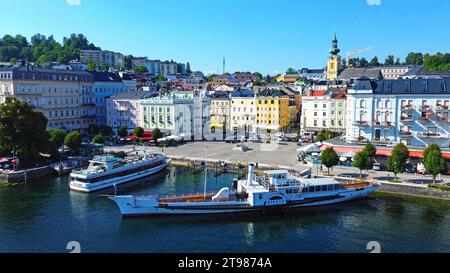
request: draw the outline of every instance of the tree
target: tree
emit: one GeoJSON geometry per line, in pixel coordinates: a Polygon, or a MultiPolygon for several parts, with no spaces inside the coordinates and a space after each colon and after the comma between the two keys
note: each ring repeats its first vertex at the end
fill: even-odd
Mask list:
{"type": "Polygon", "coordinates": [[[127,55],[125,56],[124,57],[124,65],[125,69],[130,70],[132,69],[132,64],[133,56],[131,55],[127,55]]]}
{"type": "Polygon", "coordinates": [[[396,65],[401,65],[402,64],[400,58],[397,58],[395,64],[396,65]]]}
{"type": "Polygon", "coordinates": [[[317,136],[316,140],[322,142],[324,141],[332,138],[332,132],[328,130],[321,130],[317,136]]]}
{"type": "Polygon", "coordinates": [[[423,160],[425,160],[430,153],[434,151],[442,152],[441,151],[441,150],[439,146],[437,144],[433,143],[431,144],[429,144],[425,149],[423,153],[423,160]]]}
{"type": "Polygon", "coordinates": [[[79,155],[82,144],[81,140],[81,136],[79,132],[77,131],[73,131],[70,133],[65,137],[64,144],[69,147],[74,155],[79,155]]]}
{"type": "Polygon", "coordinates": [[[327,167],[328,171],[328,175],[330,175],[330,171],[329,173],[330,168],[334,167],[335,166],[339,163],[339,157],[335,151],[331,148],[327,148],[322,152],[320,157],[321,161],[321,163],[327,167]]]}
{"type": "Polygon", "coordinates": [[[394,179],[397,180],[397,174],[399,173],[403,173],[405,170],[407,160],[409,156],[409,152],[405,144],[398,144],[393,147],[393,148],[390,156],[387,162],[387,167],[388,171],[390,171],[394,173],[394,179]]]}
{"type": "Polygon", "coordinates": [[[109,126],[105,125],[107,126],[103,126],[100,128],[100,132],[102,136],[109,137],[113,135],[113,129],[109,126]]]}
{"type": "Polygon", "coordinates": [[[47,127],[47,119],[41,112],[35,111],[31,105],[12,97],[6,97],[4,103],[0,104],[0,155],[5,155],[16,154],[25,166],[31,165],[37,162],[41,159],[39,153],[48,151],[49,143],[49,135],[46,129],[47,127]]]}
{"type": "Polygon", "coordinates": [[[144,134],[145,131],[144,130],[142,127],[137,127],[133,129],[133,133],[135,137],[140,138],[142,138],[144,134]]]}
{"type": "Polygon", "coordinates": [[[380,64],[377,56],[374,56],[370,62],[370,65],[373,66],[380,66],[380,64]]]}
{"type": "Polygon", "coordinates": [[[128,132],[127,128],[123,127],[119,127],[121,128],[118,128],[118,133],[119,137],[124,138],[128,136],[128,132]]]}
{"type": "Polygon", "coordinates": [[[93,137],[92,140],[93,143],[102,144],[106,143],[105,142],[105,140],[102,135],[97,135],[93,137]]]}
{"type": "Polygon", "coordinates": [[[93,136],[97,135],[100,131],[100,127],[98,125],[94,124],[90,124],[87,129],[87,132],[92,136],[93,136]]]}
{"type": "Polygon", "coordinates": [[[154,141],[156,141],[160,138],[162,137],[162,133],[159,128],[154,128],[156,129],[153,129],[152,133],[152,137],[154,141]]]}
{"type": "Polygon", "coordinates": [[[140,65],[142,66],[136,66],[138,67],[134,68],[134,72],[139,74],[148,73],[148,70],[146,66],[140,65]]]}
{"type": "Polygon", "coordinates": [[[359,67],[367,67],[369,63],[365,58],[361,58],[359,62],[359,67]]]}
{"type": "Polygon", "coordinates": [[[288,68],[286,72],[287,75],[293,75],[297,74],[297,71],[293,68],[288,68]]]}
{"type": "Polygon", "coordinates": [[[372,160],[376,155],[377,150],[373,144],[369,142],[369,143],[366,144],[364,148],[364,152],[366,153],[369,158],[370,159],[372,160]]]}
{"type": "Polygon", "coordinates": [[[96,66],[92,59],[89,59],[87,62],[87,70],[91,72],[95,70],[96,68],[96,66]]]}
{"type": "Polygon", "coordinates": [[[356,153],[355,157],[354,157],[352,165],[360,170],[360,177],[362,177],[362,170],[371,168],[371,164],[368,154],[363,151],[356,153]]]}
{"type": "Polygon", "coordinates": [[[423,65],[424,61],[424,58],[422,53],[409,52],[405,59],[405,64],[407,65],[411,65],[418,66],[423,65]]]}
{"type": "Polygon", "coordinates": [[[161,75],[155,80],[158,82],[162,82],[167,81],[167,77],[166,79],[165,77],[161,75]]]}
{"type": "Polygon", "coordinates": [[[384,64],[387,65],[394,65],[394,61],[395,57],[392,55],[388,55],[388,57],[386,59],[384,64]]]}
{"type": "Polygon", "coordinates": [[[58,154],[58,149],[63,146],[65,137],[67,136],[66,131],[65,131],[61,129],[54,129],[49,131],[48,130],[49,138],[49,151],[53,158],[54,157],[55,158],[58,154]]]}
{"type": "Polygon", "coordinates": [[[426,54],[424,56],[424,66],[426,70],[431,71],[449,71],[450,69],[450,53],[442,54],[443,53],[438,53],[434,55],[426,54]]]}
{"type": "Polygon", "coordinates": [[[258,72],[254,72],[252,75],[259,81],[261,81],[263,78],[262,74],[258,72]]]}
{"type": "Polygon", "coordinates": [[[438,174],[446,174],[448,170],[447,171],[447,166],[445,160],[443,159],[441,151],[436,149],[433,149],[428,152],[426,157],[424,157],[424,161],[425,169],[426,169],[428,173],[432,174],[433,179],[433,183],[435,181],[438,174]]]}

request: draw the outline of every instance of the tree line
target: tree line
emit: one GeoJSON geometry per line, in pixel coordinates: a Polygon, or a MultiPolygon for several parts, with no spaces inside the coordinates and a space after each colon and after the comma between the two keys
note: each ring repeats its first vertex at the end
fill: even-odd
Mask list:
{"type": "Polygon", "coordinates": [[[47,37],[41,34],[36,34],[31,37],[30,41],[25,37],[21,35],[12,36],[7,34],[0,38],[0,61],[14,63],[18,60],[25,60],[31,62],[35,62],[41,65],[45,63],[54,62],[58,62],[66,64],[71,60],[78,59],[80,58],[80,49],[93,50],[100,50],[100,48],[89,42],[89,40],[82,34],[72,34],[68,37],[64,37],[62,44],[56,41],[52,35],[47,37]]]}

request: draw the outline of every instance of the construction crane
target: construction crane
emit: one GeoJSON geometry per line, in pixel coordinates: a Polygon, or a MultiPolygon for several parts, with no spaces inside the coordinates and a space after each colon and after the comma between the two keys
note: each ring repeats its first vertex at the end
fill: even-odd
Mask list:
{"type": "Polygon", "coordinates": [[[348,66],[350,66],[350,58],[354,57],[354,56],[362,54],[367,52],[371,50],[373,48],[371,47],[368,48],[360,50],[350,51],[346,53],[347,65],[348,66]]]}

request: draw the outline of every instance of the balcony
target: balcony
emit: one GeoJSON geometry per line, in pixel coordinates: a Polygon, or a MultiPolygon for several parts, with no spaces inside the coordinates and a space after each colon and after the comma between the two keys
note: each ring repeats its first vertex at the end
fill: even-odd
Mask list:
{"type": "Polygon", "coordinates": [[[447,123],[449,122],[449,118],[447,117],[437,117],[437,122],[440,123],[447,123]]]}
{"type": "Polygon", "coordinates": [[[419,108],[420,111],[423,112],[427,111],[431,111],[431,107],[429,105],[423,104],[425,105],[421,105],[419,108]]]}
{"type": "Polygon", "coordinates": [[[401,110],[413,110],[413,105],[411,104],[406,104],[408,105],[403,105],[401,106],[401,110]]]}
{"type": "Polygon", "coordinates": [[[412,137],[412,132],[410,131],[400,131],[400,135],[403,137],[412,137]]]}
{"type": "Polygon", "coordinates": [[[392,122],[388,121],[381,122],[379,121],[374,121],[374,127],[390,127],[394,124],[392,122]]]}
{"type": "Polygon", "coordinates": [[[419,122],[424,124],[425,123],[429,123],[432,121],[430,119],[426,117],[423,117],[419,119],[419,122]]]}
{"type": "Polygon", "coordinates": [[[436,107],[436,111],[447,111],[449,110],[449,106],[448,105],[444,105],[438,104],[436,107]]]}
{"type": "Polygon", "coordinates": [[[429,138],[434,139],[443,138],[447,138],[446,135],[439,133],[433,133],[427,132],[429,133],[420,133],[419,136],[421,138],[429,138]]]}
{"type": "Polygon", "coordinates": [[[414,122],[413,117],[411,116],[402,116],[400,120],[401,120],[402,123],[409,123],[414,122]]]}
{"type": "Polygon", "coordinates": [[[356,126],[365,127],[363,126],[367,126],[370,124],[366,121],[355,121],[353,125],[356,126]]]}

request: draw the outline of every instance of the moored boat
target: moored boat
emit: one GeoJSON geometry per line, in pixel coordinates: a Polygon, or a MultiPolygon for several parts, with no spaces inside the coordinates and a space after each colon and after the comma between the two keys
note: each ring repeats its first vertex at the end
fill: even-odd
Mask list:
{"type": "Polygon", "coordinates": [[[263,176],[257,176],[254,172],[255,164],[249,164],[247,179],[239,181],[235,180],[231,189],[227,187],[221,189],[217,192],[210,194],[202,194],[162,198],[157,195],[145,196],[137,196],[129,195],[108,197],[117,204],[123,216],[179,215],[192,214],[220,214],[244,212],[261,211],[276,209],[285,209],[334,204],[365,197],[370,193],[378,189],[380,185],[367,182],[341,182],[331,178],[306,179],[299,174],[281,170],[265,171],[263,176]]]}
{"type": "Polygon", "coordinates": [[[170,161],[164,154],[147,154],[146,150],[143,151],[143,156],[140,155],[121,158],[110,155],[95,156],[93,160],[91,160],[88,169],[77,171],[73,171],[70,176],[70,189],[76,191],[88,193],[114,187],[126,183],[142,178],[146,177],[166,169],[170,161]]]}

